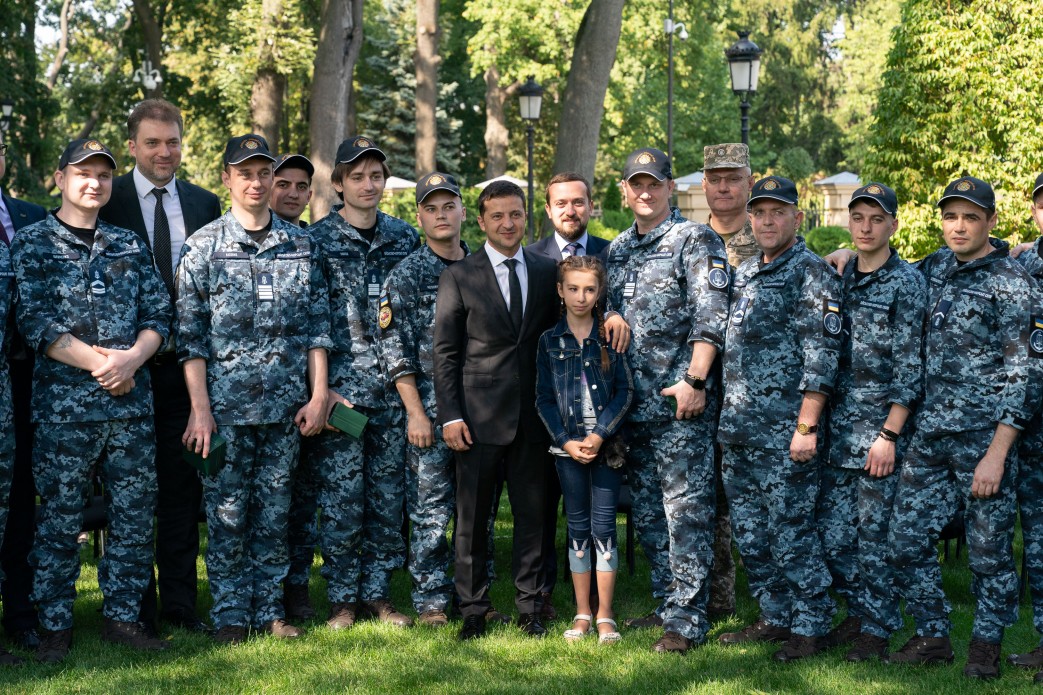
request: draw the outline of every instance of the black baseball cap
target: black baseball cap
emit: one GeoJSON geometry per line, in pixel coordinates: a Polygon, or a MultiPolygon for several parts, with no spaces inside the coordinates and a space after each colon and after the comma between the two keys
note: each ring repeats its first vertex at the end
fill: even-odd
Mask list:
{"type": "Polygon", "coordinates": [[[78,164],[93,156],[101,156],[107,158],[114,169],[118,166],[114,156],[108,148],[97,140],[84,138],[75,140],[69,143],[60,157],[58,169],[63,169],[70,164],[78,164]]]}
{"type": "Polygon", "coordinates": [[[284,167],[301,169],[305,171],[310,178],[314,175],[314,167],[308,158],[300,154],[289,153],[280,155],[275,161],[273,172],[274,174],[284,167]]]}
{"type": "Polygon", "coordinates": [[[437,172],[433,172],[422,177],[417,185],[416,192],[416,204],[419,205],[432,193],[438,191],[446,191],[458,197],[462,197],[460,189],[454,177],[448,174],[437,172]]]}
{"type": "Polygon", "coordinates": [[[771,199],[794,205],[798,205],[798,195],[796,185],[790,179],[777,176],[769,176],[759,180],[753,185],[747,207],[760,199],[771,199]]]}
{"type": "Polygon", "coordinates": [[[245,135],[231,138],[227,143],[224,158],[224,165],[236,165],[254,157],[262,157],[274,162],[276,158],[271,153],[264,137],[250,133],[245,135]]]}
{"type": "Polygon", "coordinates": [[[1036,178],[1032,192],[1030,197],[1034,201],[1035,197],[1043,190],[1043,172],[1036,178]]]}
{"type": "Polygon", "coordinates": [[[996,206],[995,196],[992,186],[983,180],[970,176],[965,176],[957,179],[948,184],[937,204],[940,208],[947,201],[951,199],[961,199],[966,200],[990,212],[995,210],[996,206]]]}
{"type": "Polygon", "coordinates": [[[898,203],[895,191],[882,183],[871,182],[855,190],[848,206],[849,210],[858,200],[869,200],[876,203],[888,214],[892,216],[896,215],[898,203]]]}
{"type": "Polygon", "coordinates": [[[660,150],[653,148],[641,148],[631,153],[628,157],[623,172],[623,179],[628,181],[634,176],[640,174],[648,174],[661,181],[673,178],[671,162],[668,156],[660,150]]]}
{"type": "Polygon", "coordinates": [[[354,161],[365,154],[372,154],[377,157],[380,161],[387,161],[387,156],[369,139],[362,136],[355,136],[342,142],[337,150],[336,157],[336,164],[343,164],[350,163],[354,161]]]}

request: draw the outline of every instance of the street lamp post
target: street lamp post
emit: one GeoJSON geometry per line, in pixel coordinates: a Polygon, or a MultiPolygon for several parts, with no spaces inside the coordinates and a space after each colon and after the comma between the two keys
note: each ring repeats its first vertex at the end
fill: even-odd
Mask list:
{"type": "Polygon", "coordinates": [[[673,40],[675,32],[680,40],[686,40],[689,35],[683,22],[674,22],[673,15],[673,0],[670,0],[668,17],[664,21],[664,30],[668,38],[668,72],[667,139],[667,155],[673,161],[673,40]]]}
{"type": "Polygon", "coordinates": [[[749,108],[748,95],[757,91],[761,56],[763,51],[753,42],[748,37],[749,31],[739,31],[739,41],[724,51],[729,64],[732,88],[734,93],[740,96],[741,120],[741,142],[748,145],[749,137],[749,119],[748,114],[749,108]]]}
{"type": "Polygon", "coordinates": [[[14,102],[11,98],[6,98],[0,101],[0,133],[1,131],[5,136],[11,125],[14,107],[14,102]]]}
{"type": "Polygon", "coordinates": [[[142,84],[148,94],[154,91],[163,81],[161,74],[158,68],[154,68],[149,58],[146,57],[139,68],[133,74],[133,80],[138,83],[142,84]]]}
{"type": "Polygon", "coordinates": [[[527,131],[528,188],[527,244],[531,244],[534,240],[534,207],[533,202],[534,192],[533,169],[534,137],[534,123],[539,120],[542,101],[543,89],[534,79],[534,75],[529,75],[527,80],[519,89],[520,114],[522,119],[526,121],[527,131]]]}

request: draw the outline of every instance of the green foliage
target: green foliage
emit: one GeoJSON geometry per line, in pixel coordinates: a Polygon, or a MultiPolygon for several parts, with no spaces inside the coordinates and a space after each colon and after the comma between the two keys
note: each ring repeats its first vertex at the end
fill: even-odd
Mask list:
{"type": "Polygon", "coordinates": [[[602,222],[606,227],[617,230],[617,232],[623,231],[633,225],[633,216],[629,210],[611,210],[604,207],[602,215],[602,222]]]}
{"type": "Polygon", "coordinates": [[[811,156],[803,147],[797,146],[784,149],[779,155],[777,165],[780,174],[796,182],[809,179],[815,172],[816,168],[811,156]]]}
{"type": "Polygon", "coordinates": [[[967,173],[991,182],[996,189],[999,219],[995,234],[1015,242],[1034,237],[1035,231],[1025,212],[1028,202],[1026,192],[1037,173],[1043,168],[1043,122],[1026,109],[1043,91],[1043,75],[1038,66],[1039,47],[1043,41],[1043,16],[1030,0],[969,0],[941,3],[930,0],[907,0],[895,32],[893,46],[889,55],[863,178],[885,181],[895,188],[902,202],[900,236],[914,257],[930,252],[940,241],[934,204],[949,181],[967,173]]]}
{"type": "Polygon", "coordinates": [[[622,230],[606,225],[603,220],[592,218],[588,224],[587,231],[590,235],[611,241],[617,237],[622,230]]]}
{"type": "Polygon", "coordinates": [[[850,232],[845,228],[838,226],[820,226],[808,230],[804,235],[805,243],[810,250],[820,256],[824,256],[840,248],[852,248],[850,232]]]}

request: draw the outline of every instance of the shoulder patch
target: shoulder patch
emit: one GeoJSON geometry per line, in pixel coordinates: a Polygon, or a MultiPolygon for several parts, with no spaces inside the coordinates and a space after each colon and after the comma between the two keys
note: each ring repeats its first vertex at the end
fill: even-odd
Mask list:
{"type": "Polygon", "coordinates": [[[713,289],[721,291],[726,291],[730,280],[727,259],[712,256],[708,258],[708,284],[713,289]]]}
{"type": "Polygon", "coordinates": [[[840,302],[824,296],[823,301],[823,327],[826,335],[831,336],[836,336],[840,334],[842,329],[841,311],[840,302]]]}
{"type": "Polygon", "coordinates": [[[1029,356],[1033,358],[1043,358],[1043,317],[1039,316],[1033,316],[1031,322],[1029,340],[1029,356]]]}

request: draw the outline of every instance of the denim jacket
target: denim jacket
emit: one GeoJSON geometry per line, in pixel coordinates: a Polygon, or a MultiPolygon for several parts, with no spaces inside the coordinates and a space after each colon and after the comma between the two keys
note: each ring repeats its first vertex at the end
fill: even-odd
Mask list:
{"type": "Polygon", "coordinates": [[[581,440],[585,436],[582,424],[581,393],[581,369],[585,374],[597,420],[593,433],[607,439],[617,432],[632,401],[634,384],[626,355],[615,352],[610,346],[606,346],[609,359],[609,372],[603,373],[601,367],[601,345],[597,336],[598,326],[596,321],[589,337],[580,345],[568,327],[567,319],[563,316],[555,327],[543,333],[540,339],[537,360],[536,404],[540,416],[558,448],[571,440],[581,440]]]}

